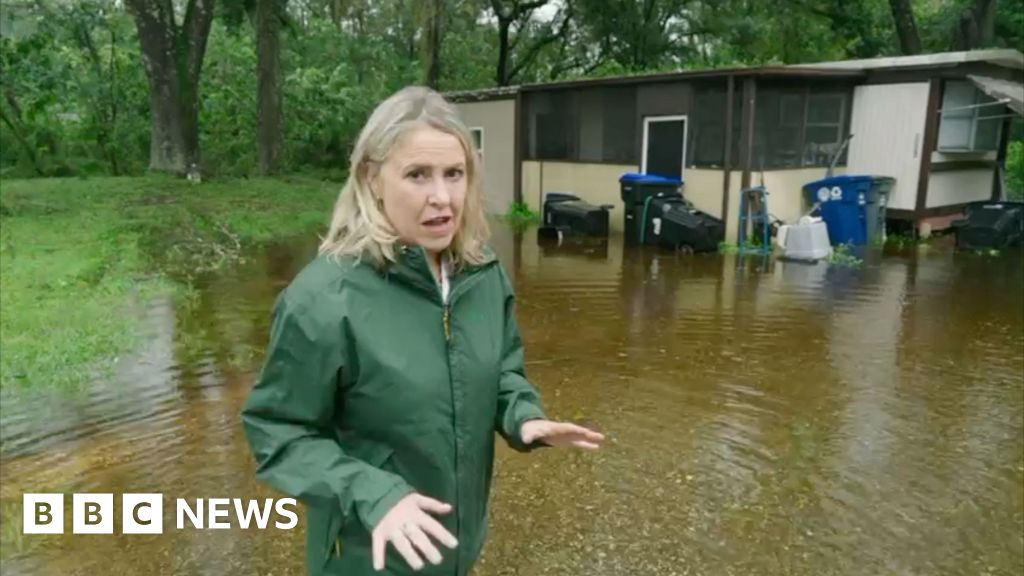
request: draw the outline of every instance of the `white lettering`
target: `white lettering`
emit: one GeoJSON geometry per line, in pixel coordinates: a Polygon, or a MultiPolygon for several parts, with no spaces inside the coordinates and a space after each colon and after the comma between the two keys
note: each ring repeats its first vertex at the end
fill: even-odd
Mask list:
{"type": "Polygon", "coordinates": [[[259,508],[258,501],[249,500],[243,512],[243,500],[236,498],[233,500],[237,519],[241,528],[248,529],[251,521],[251,517],[255,515],[256,524],[259,529],[266,529],[272,508],[272,499],[265,499],[263,509],[259,508]]]}
{"type": "Polygon", "coordinates": [[[204,525],[203,514],[203,498],[197,499],[195,512],[192,510],[186,499],[180,498],[176,500],[177,520],[176,526],[179,530],[184,529],[184,517],[187,515],[191,521],[194,528],[203,529],[204,525]]]}
{"type": "Polygon", "coordinates": [[[122,534],[163,534],[163,494],[156,493],[138,494],[127,493],[122,495],[122,534]]]}
{"type": "Polygon", "coordinates": [[[231,529],[230,523],[218,521],[218,518],[227,518],[230,512],[227,508],[231,503],[229,499],[225,498],[212,498],[208,500],[208,527],[211,529],[231,529]]]}
{"type": "Polygon", "coordinates": [[[296,527],[298,522],[297,514],[293,511],[285,507],[287,505],[294,507],[298,504],[294,498],[287,498],[283,499],[279,499],[275,505],[275,509],[279,515],[291,518],[289,523],[275,522],[275,527],[279,529],[292,529],[296,527]]]}
{"type": "Polygon", "coordinates": [[[114,508],[113,493],[106,494],[73,494],[73,534],[113,534],[113,514],[114,508]]]}
{"type": "MultiPolygon", "coordinates": [[[[212,498],[176,498],[175,503],[176,529],[181,530],[189,528],[200,529],[230,529],[234,527],[231,517],[235,516],[241,529],[268,529],[273,516],[273,528],[291,530],[298,526],[297,500],[293,498],[272,499],[212,498]]],[[[158,493],[124,493],[120,499],[121,534],[163,534],[163,495],[158,493]]],[[[72,502],[73,522],[73,534],[113,534],[115,508],[112,494],[74,494],[72,502]]],[[[23,494],[23,534],[63,534],[63,494],[23,494]]]]}
{"type": "Polygon", "coordinates": [[[64,495],[59,493],[25,493],[23,497],[23,534],[63,534],[64,526],[64,495]]]}

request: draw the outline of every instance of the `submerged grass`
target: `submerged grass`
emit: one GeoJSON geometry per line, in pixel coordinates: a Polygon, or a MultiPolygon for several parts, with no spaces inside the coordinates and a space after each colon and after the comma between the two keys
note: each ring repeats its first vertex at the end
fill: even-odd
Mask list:
{"type": "Polygon", "coordinates": [[[507,212],[503,215],[503,219],[514,231],[524,231],[532,225],[538,224],[541,219],[540,214],[522,202],[512,202],[507,212]]]}
{"type": "Polygon", "coordinates": [[[0,386],[72,386],[106,373],[116,358],[138,342],[140,314],[133,306],[156,293],[177,293],[188,281],[195,273],[215,269],[238,258],[247,245],[316,228],[325,223],[337,191],[337,185],[304,178],[215,181],[196,186],[176,178],[154,176],[141,178],[53,179],[7,180],[0,183],[0,344],[0,386]]]}
{"type": "Polygon", "coordinates": [[[852,244],[844,243],[835,247],[829,261],[833,265],[852,268],[858,268],[863,264],[863,260],[854,255],[854,248],[852,244]]]}

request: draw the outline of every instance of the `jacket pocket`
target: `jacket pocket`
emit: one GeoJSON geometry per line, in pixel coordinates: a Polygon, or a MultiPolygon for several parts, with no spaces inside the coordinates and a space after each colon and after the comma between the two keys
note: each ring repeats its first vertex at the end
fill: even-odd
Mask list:
{"type": "MultiPolygon", "coordinates": [[[[355,513],[353,509],[333,511],[330,515],[326,532],[325,553],[328,563],[331,559],[341,557],[344,553],[346,542],[354,537],[363,540],[362,535],[369,539],[369,534],[355,513]]],[[[354,436],[339,439],[339,443],[346,456],[359,460],[370,466],[387,471],[393,472],[391,462],[394,455],[394,448],[385,443],[369,439],[354,436]]]]}

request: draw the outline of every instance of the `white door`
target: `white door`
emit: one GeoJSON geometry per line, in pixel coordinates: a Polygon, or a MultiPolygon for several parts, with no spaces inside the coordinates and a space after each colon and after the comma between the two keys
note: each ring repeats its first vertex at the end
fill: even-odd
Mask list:
{"type": "Polygon", "coordinates": [[[641,173],[677,178],[682,178],[685,160],[685,149],[687,133],[687,116],[653,116],[644,118],[642,162],[641,173]]]}
{"type": "Polygon", "coordinates": [[[889,209],[915,210],[929,87],[927,82],[913,83],[859,86],[855,88],[851,127],[852,139],[849,145],[847,173],[889,176],[897,179],[887,205],[889,209]]]}

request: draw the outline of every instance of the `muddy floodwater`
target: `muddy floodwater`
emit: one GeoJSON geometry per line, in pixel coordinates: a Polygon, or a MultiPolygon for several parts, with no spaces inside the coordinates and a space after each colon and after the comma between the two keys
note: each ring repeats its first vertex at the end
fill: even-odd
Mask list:
{"type": "MultiPolygon", "coordinates": [[[[941,245],[869,257],[859,269],[714,255],[683,256],[624,247],[618,239],[582,247],[539,247],[532,231],[519,236],[498,228],[494,244],[515,281],[530,376],[540,386],[550,415],[595,426],[610,437],[597,454],[546,450],[526,456],[499,449],[488,545],[474,576],[525,575],[639,576],[646,575],[996,575],[1019,576],[1024,570],[1024,268],[1020,254],[960,255],[941,245]]],[[[3,574],[90,574],[303,575],[304,530],[176,530],[173,498],[276,497],[259,482],[237,417],[263,357],[273,299],[311,255],[314,244],[299,242],[266,247],[230,269],[204,278],[189,299],[151,301],[145,309],[146,344],[118,362],[115,376],[72,393],[3,391],[0,439],[3,574]],[[165,494],[163,535],[21,535],[23,492],[81,492],[165,494]]]]}

